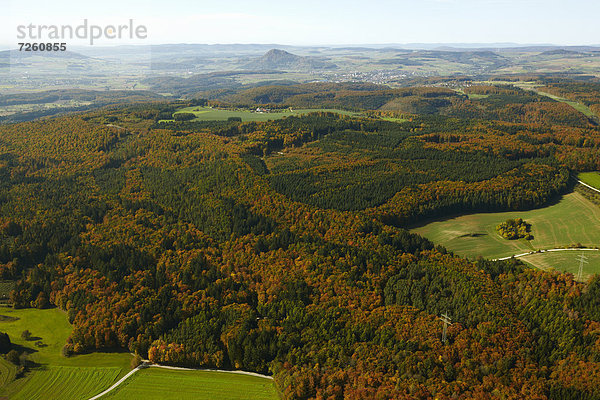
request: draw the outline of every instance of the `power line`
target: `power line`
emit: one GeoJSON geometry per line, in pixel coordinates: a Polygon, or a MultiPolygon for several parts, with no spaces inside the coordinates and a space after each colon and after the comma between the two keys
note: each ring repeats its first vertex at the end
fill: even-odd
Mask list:
{"type": "Polygon", "coordinates": [[[439,318],[443,323],[442,343],[446,344],[447,338],[447,329],[448,325],[452,325],[451,319],[452,318],[447,315],[447,313],[443,313],[439,318]]]}
{"type": "Polygon", "coordinates": [[[580,261],[578,275],[577,274],[577,279],[578,281],[582,281],[583,279],[583,269],[584,263],[590,263],[587,261],[587,257],[585,255],[581,254],[578,259],[580,261]]]}

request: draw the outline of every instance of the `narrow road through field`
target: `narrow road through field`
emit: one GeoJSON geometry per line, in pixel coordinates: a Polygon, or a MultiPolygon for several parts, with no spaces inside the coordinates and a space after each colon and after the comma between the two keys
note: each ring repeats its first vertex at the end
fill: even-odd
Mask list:
{"type": "Polygon", "coordinates": [[[585,183],[580,180],[577,181],[577,182],[585,186],[590,189],[599,193],[600,193],[600,190],[593,187],[585,183]]]}
{"type": "Polygon", "coordinates": [[[557,249],[539,250],[533,251],[516,255],[500,258],[496,259],[492,259],[492,261],[502,261],[507,260],[513,258],[518,258],[530,255],[548,252],[571,251],[600,251],[600,249],[592,248],[555,248],[557,249]]]}
{"type": "Polygon", "coordinates": [[[199,371],[212,372],[229,373],[253,376],[273,380],[273,377],[256,373],[243,371],[230,371],[226,370],[208,369],[192,368],[178,367],[168,366],[156,364],[149,364],[148,367],[154,368],[158,368],[174,370],[189,371],[199,371]]]}
{"type": "Polygon", "coordinates": [[[113,390],[121,384],[131,376],[138,371],[144,366],[140,365],[132,370],[124,376],[118,381],[107,389],[99,394],[89,399],[90,400],[95,400],[100,398],[106,394],[113,390]]]}

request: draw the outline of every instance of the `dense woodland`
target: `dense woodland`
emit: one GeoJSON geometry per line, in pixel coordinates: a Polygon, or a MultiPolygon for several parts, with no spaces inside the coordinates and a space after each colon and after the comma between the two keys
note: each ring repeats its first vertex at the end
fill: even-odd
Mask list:
{"type": "MultiPolygon", "coordinates": [[[[441,88],[381,90],[371,87],[329,87],[320,92],[292,93],[298,106],[379,109],[354,118],[324,112],[266,122],[157,122],[187,104],[153,103],[117,106],[79,115],[0,126],[0,276],[17,284],[10,297],[14,307],[58,307],[65,310],[74,328],[63,353],[126,349],[163,364],[196,367],[229,368],[272,374],[285,399],[404,399],[423,398],[600,399],[600,277],[582,285],[570,275],[536,271],[516,262],[467,261],[406,230],[409,225],[436,216],[477,211],[519,210],[543,206],[572,188],[573,171],[600,169],[600,132],[593,122],[565,105],[516,89],[471,88],[469,92],[490,95],[479,100],[441,88]],[[446,344],[442,343],[440,314],[446,312],[453,318],[446,344]],[[380,99],[401,106],[381,108],[380,99]]],[[[291,87],[270,93],[269,101],[286,98],[291,87]]]]}

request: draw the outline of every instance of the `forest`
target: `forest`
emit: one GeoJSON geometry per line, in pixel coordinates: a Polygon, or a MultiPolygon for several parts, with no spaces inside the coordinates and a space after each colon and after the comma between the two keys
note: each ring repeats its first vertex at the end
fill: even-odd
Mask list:
{"type": "Polygon", "coordinates": [[[365,111],[358,117],[322,112],[262,122],[177,120],[159,123],[179,108],[208,103],[204,100],[113,105],[84,113],[0,126],[0,276],[16,283],[9,299],[15,308],[57,307],[65,311],[74,329],[63,350],[64,355],[121,349],[166,365],[244,370],[272,375],[285,399],[494,399],[600,399],[600,277],[581,284],[571,275],[532,269],[517,261],[466,260],[407,230],[409,226],[429,218],[479,211],[523,210],[544,206],[572,189],[575,172],[600,169],[600,131],[594,122],[565,104],[513,87],[472,86],[463,93],[437,87],[397,89],[333,84],[273,89],[261,87],[234,100],[261,103],[260,99],[289,106],[327,107],[365,111]],[[446,344],[441,341],[441,313],[452,316],[446,344]]]}

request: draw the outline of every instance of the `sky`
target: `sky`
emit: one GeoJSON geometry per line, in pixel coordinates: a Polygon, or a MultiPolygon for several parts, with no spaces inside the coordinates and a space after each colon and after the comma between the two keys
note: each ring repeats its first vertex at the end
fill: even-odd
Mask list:
{"type": "MultiPolygon", "coordinates": [[[[346,0],[287,0],[270,1],[262,0],[96,0],[0,0],[0,49],[15,48],[19,42],[36,40],[17,38],[17,25],[70,25],[77,28],[86,18],[89,25],[97,25],[103,29],[110,25],[128,24],[131,18],[135,26],[142,25],[148,30],[145,38],[97,39],[96,44],[105,45],[177,43],[271,43],[295,45],[310,45],[434,43],[499,43],[504,42],[534,44],[581,45],[600,44],[600,25],[597,20],[600,13],[600,1],[594,0],[346,0]]],[[[87,45],[89,40],[66,40],[71,45],[87,45]]]]}

